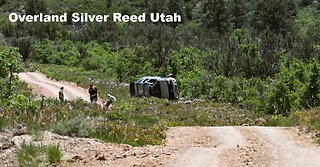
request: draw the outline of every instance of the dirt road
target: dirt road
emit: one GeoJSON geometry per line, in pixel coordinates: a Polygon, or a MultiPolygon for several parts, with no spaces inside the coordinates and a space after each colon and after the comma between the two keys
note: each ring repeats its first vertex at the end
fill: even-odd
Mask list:
{"type": "MultiPolygon", "coordinates": [[[[97,149],[92,152],[97,152],[111,156],[110,160],[107,158],[103,161],[95,159],[94,153],[81,153],[81,149],[74,151],[77,147],[66,148],[64,152],[77,152],[79,155],[84,156],[85,161],[78,161],[73,164],[75,166],[146,166],[185,167],[214,167],[218,166],[225,167],[254,167],[258,166],[263,167],[293,167],[297,166],[314,167],[320,166],[320,147],[307,138],[302,135],[294,128],[266,127],[179,127],[175,128],[170,128],[167,132],[167,141],[166,145],[153,147],[133,148],[129,151],[126,149],[117,149],[113,148],[108,150],[102,149],[98,149],[101,147],[89,147],[97,149]]],[[[70,100],[79,97],[89,102],[87,91],[72,84],[68,83],[53,81],[49,79],[41,73],[33,72],[27,73],[19,73],[19,78],[29,84],[34,92],[52,98],[57,98],[59,89],[63,85],[65,88],[66,98],[70,100]]]]}
{"type": "Polygon", "coordinates": [[[24,73],[19,73],[18,75],[19,79],[24,81],[25,82],[29,85],[34,93],[45,96],[45,97],[57,99],[58,97],[58,92],[63,85],[64,89],[65,99],[69,100],[73,100],[79,98],[89,102],[90,101],[89,96],[86,89],[79,87],[78,87],[74,84],[69,83],[65,82],[60,82],[52,80],[47,77],[43,74],[38,72],[28,72],[24,73]]]}
{"type": "Polygon", "coordinates": [[[173,167],[214,167],[218,166],[225,167],[252,167],[258,166],[263,167],[316,167],[320,166],[320,147],[307,138],[302,135],[299,135],[299,131],[293,128],[269,127],[188,127],[183,128],[171,128],[168,133],[168,144],[178,145],[176,144],[185,145],[175,155],[168,160],[164,166],[173,167]],[[202,141],[202,145],[193,146],[189,139],[196,141],[202,141]],[[199,139],[199,135],[205,135],[208,140],[203,140],[199,139]],[[186,138],[182,139],[184,135],[186,138]]]}

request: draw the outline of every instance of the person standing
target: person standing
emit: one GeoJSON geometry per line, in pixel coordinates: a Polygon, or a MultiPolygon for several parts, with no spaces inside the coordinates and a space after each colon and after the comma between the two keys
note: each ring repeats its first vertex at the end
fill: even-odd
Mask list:
{"type": "Polygon", "coordinates": [[[64,87],[61,87],[59,93],[59,99],[62,103],[64,100],[64,91],[63,93],[64,87]]]}
{"type": "Polygon", "coordinates": [[[90,100],[92,103],[96,103],[98,100],[98,90],[95,86],[91,85],[90,86],[89,91],[88,91],[90,95],[90,100]]]}

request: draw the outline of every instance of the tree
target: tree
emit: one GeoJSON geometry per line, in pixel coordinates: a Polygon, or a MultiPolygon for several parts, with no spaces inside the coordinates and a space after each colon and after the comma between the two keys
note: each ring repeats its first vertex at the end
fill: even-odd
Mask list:
{"type": "Polygon", "coordinates": [[[297,12],[296,2],[293,0],[272,0],[274,1],[266,0],[259,0],[255,8],[254,15],[253,23],[255,27],[258,31],[263,31],[261,30],[269,29],[274,32],[278,34],[279,33],[285,34],[286,33],[292,29],[292,22],[297,12]]]}
{"type": "Polygon", "coordinates": [[[205,76],[204,59],[202,55],[202,53],[199,49],[192,47],[188,48],[185,48],[177,52],[172,53],[170,59],[172,71],[171,71],[176,77],[177,75],[178,80],[181,90],[181,94],[186,96],[197,97],[201,95],[206,93],[207,90],[205,89],[206,85],[204,84],[209,83],[206,78],[205,76]]]}
{"type": "Polygon", "coordinates": [[[230,12],[230,22],[232,23],[233,29],[236,29],[243,28],[244,25],[247,20],[247,16],[246,15],[248,11],[248,8],[245,0],[232,0],[228,1],[228,8],[230,12]]]}
{"type": "Polygon", "coordinates": [[[229,14],[227,10],[226,1],[224,0],[206,0],[203,4],[203,15],[201,19],[202,24],[207,28],[209,29],[213,29],[216,32],[220,34],[222,34],[227,31],[228,27],[229,27],[228,23],[229,19],[229,14]]]}
{"type": "Polygon", "coordinates": [[[6,0],[0,0],[0,6],[4,5],[6,2],[6,0]]]}
{"type": "Polygon", "coordinates": [[[185,9],[184,10],[186,19],[191,20],[193,19],[193,14],[192,13],[193,7],[191,3],[189,2],[190,3],[185,3],[185,9]]]}
{"type": "MultiPolygon", "coordinates": [[[[182,19],[182,22],[184,22],[184,17],[185,19],[184,15],[183,4],[182,0],[169,0],[168,3],[168,8],[169,14],[173,15],[174,13],[178,13],[176,14],[181,15],[182,19]]],[[[175,27],[180,23],[170,23],[169,25],[173,26],[171,27],[175,27]]]]}
{"type": "Polygon", "coordinates": [[[0,64],[1,68],[0,69],[0,89],[2,90],[0,93],[1,98],[4,97],[9,97],[12,93],[14,85],[14,76],[13,74],[19,70],[19,63],[21,56],[17,50],[18,49],[10,47],[6,47],[4,48],[0,48],[0,64]]]}
{"type": "Polygon", "coordinates": [[[306,107],[316,107],[320,106],[320,63],[315,60],[314,60],[308,65],[310,66],[310,70],[309,83],[308,83],[306,91],[304,95],[304,102],[306,107]]]}
{"type": "Polygon", "coordinates": [[[303,6],[304,7],[305,7],[312,4],[314,1],[315,0],[301,0],[299,5],[303,6]]]}
{"type": "Polygon", "coordinates": [[[22,60],[25,61],[29,58],[29,54],[30,55],[32,50],[32,46],[35,41],[35,39],[33,37],[29,36],[25,37],[22,37],[15,40],[17,41],[14,41],[14,45],[19,48],[19,51],[22,56],[22,60]]]}
{"type": "Polygon", "coordinates": [[[45,13],[47,10],[47,6],[44,0],[28,0],[26,8],[26,13],[31,15],[35,15],[41,13],[45,13]]]}
{"type": "Polygon", "coordinates": [[[113,0],[107,0],[107,8],[111,8],[113,4],[113,0]]]}
{"type": "Polygon", "coordinates": [[[147,0],[147,7],[148,13],[167,13],[168,9],[166,5],[167,5],[168,0],[161,1],[157,0],[147,0]]]}
{"type": "Polygon", "coordinates": [[[305,65],[302,61],[296,59],[292,60],[285,59],[281,65],[280,72],[276,74],[272,89],[268,99],[268,109],[270,113],[287,115],[294,109],[300,108],[303,101],[303,95],[305,91],[306,87],[305,83],[307,82],[307,69],[305,65]]]}
{"type": "Polygon", "coordinates": [[[168,58],[170,54],[173,50],[177,50],[179,47],[179,43],[175,40],[174,35],[174,29],[165,25],[150,27],[151,29],[148,31],[151,32],[148,36],[150,40],[150,44],[148,46],[152,49],[150,55],[149,55],[153,62],[154,67],[160,69],[160,74],[164,74],[165,71],[161,71],[168,65],[168,58]]]}

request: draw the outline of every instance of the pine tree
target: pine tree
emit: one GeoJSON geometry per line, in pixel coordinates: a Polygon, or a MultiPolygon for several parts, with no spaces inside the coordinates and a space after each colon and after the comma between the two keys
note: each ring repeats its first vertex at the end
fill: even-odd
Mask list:
{"type": "Polygon", "coordinates": [[[149,13],[167,13],[168,9],[168,7],[166,6],[168,2],[167,0],[162,1],[156,0],[148,0],[147,3],[147,8],[149,13]]]}
{"type": "Polygon", "coordinates": [[[300,5],[304,7],[310,5],[315,1],[313,0],[301,0],[300,3],[300,5]]]}
{"type": "MultiPolygon", "coordinates": [[[[169,0],[168,3],[168,8],[169,14],[174,15],[172,14],[176,13],[182,17],[182,22],[184,21],[184,17],[183,4],[182,0],[169,0]]],[[[172,25],[174,27],[175,27],[180,23],[171,23],[173,24],[169,24],[172,25]]]]}
{"type": "Polygon", "coordinates": [[[231,20],[230,20],[233,25],[233,29],[238,29],[243,28],[244,25],[247,20],[247,16],[248,8],[245,0],[232,0],[228,1],[228,8],[230,12],[230,16],[231,20]]]}
{"type": "Polygon", "coordinates": [[[220,34],[222,34],[227,31],[228,27],[229,14],[228,14],[226,2],[225,0],[206,0],[203,5],[203,10],[202,23],[206,28],[211,29],[212,29],[220,34]]]}
{"type": "Polygon", "coordinates": [[[0,6],[4,5],[6,2],[6,0],[0,0],[0,6]]]}
{"type": "Polygon", "coordinates": [[[28,0],[26,8],[27,8],[26,11],[27,14],[34,15],[41,13],[45,13],[47,9],[47,6],[44,0],[28,0]]]}
{"type": "Polygon", "coordinates": [[[272,0],[274,1],[266,0],[259,0],[257,3],[256,8],[254,14],[254,25],[257,30],[260,31],[267,29],[269,29],[274,32],[278,34],[280,33],[284,34],[291,30],[292,28],[292,21],[294,18],[297,12],[297,5],[295,1],[293,0],[272,0]]]}

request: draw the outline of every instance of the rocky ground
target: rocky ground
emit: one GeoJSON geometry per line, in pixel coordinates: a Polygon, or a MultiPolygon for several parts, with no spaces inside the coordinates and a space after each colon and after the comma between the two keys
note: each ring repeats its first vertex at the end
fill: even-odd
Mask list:
{"type": "Polygon", "coordinates": [[[260,166],[293,166],[307,164],[307,166],[317,166],[320,162],[320,147],[312,142],[311,138],[307,138],[294,128],[249,127],[181,127],[177,128],[169,128],[167,132],[167,140],[166,144],[158,146],[132,147],[128,145],[108,143],[93,139],[62,136],[45,131],[41,141],[35,141],[34,136],[28,135],[23,128],[17,131],[12,131],[6,130],[0,133],[0,166],[9,167],[14,167],[18,165],[15,155],[15,151],[23,141],[36,144],[49,145],[59,143],[63,153],[62,162],[56,166],[67,167],[71,166],[92,167],[98,166],[119,167],[143,167],[166,166],[172,166],[176,167],[183,166],[237,166],[241,167],[260,166]]]}
{"type": "Polygon", "coordinates": [[[0,133],[0,145],[1,150],[0,154],[1,166],[11,167],[18,166],[15,155],[15,151],[23,141],[27,142],[31,142],[35,144],[50,145],[59,143],[63,152],[62,162],[57,166],[91,166],[106,166],[110,167],[127,166],[146,166],[144,167],[153,166],[164,166],[171,156],[175,155],[175,153],[192,147],[216,147],[216,143],[213,137],[208,134],[200,128],[187,128],[181,132],[178,128],[173,128],[168,131],[168,140],[167,144],[159,146],[132,147],[128,145],[120,144],[107,143],[94,139],[61,136],[47,131],[44,132],[42,141],[35,141],[33,136],[26,134],[26,132],[20,132],[17,136],[13,136],[13,132],[6,130],[0,133]],[[195,135],[190,136],[190,132],[195,135]]]}

